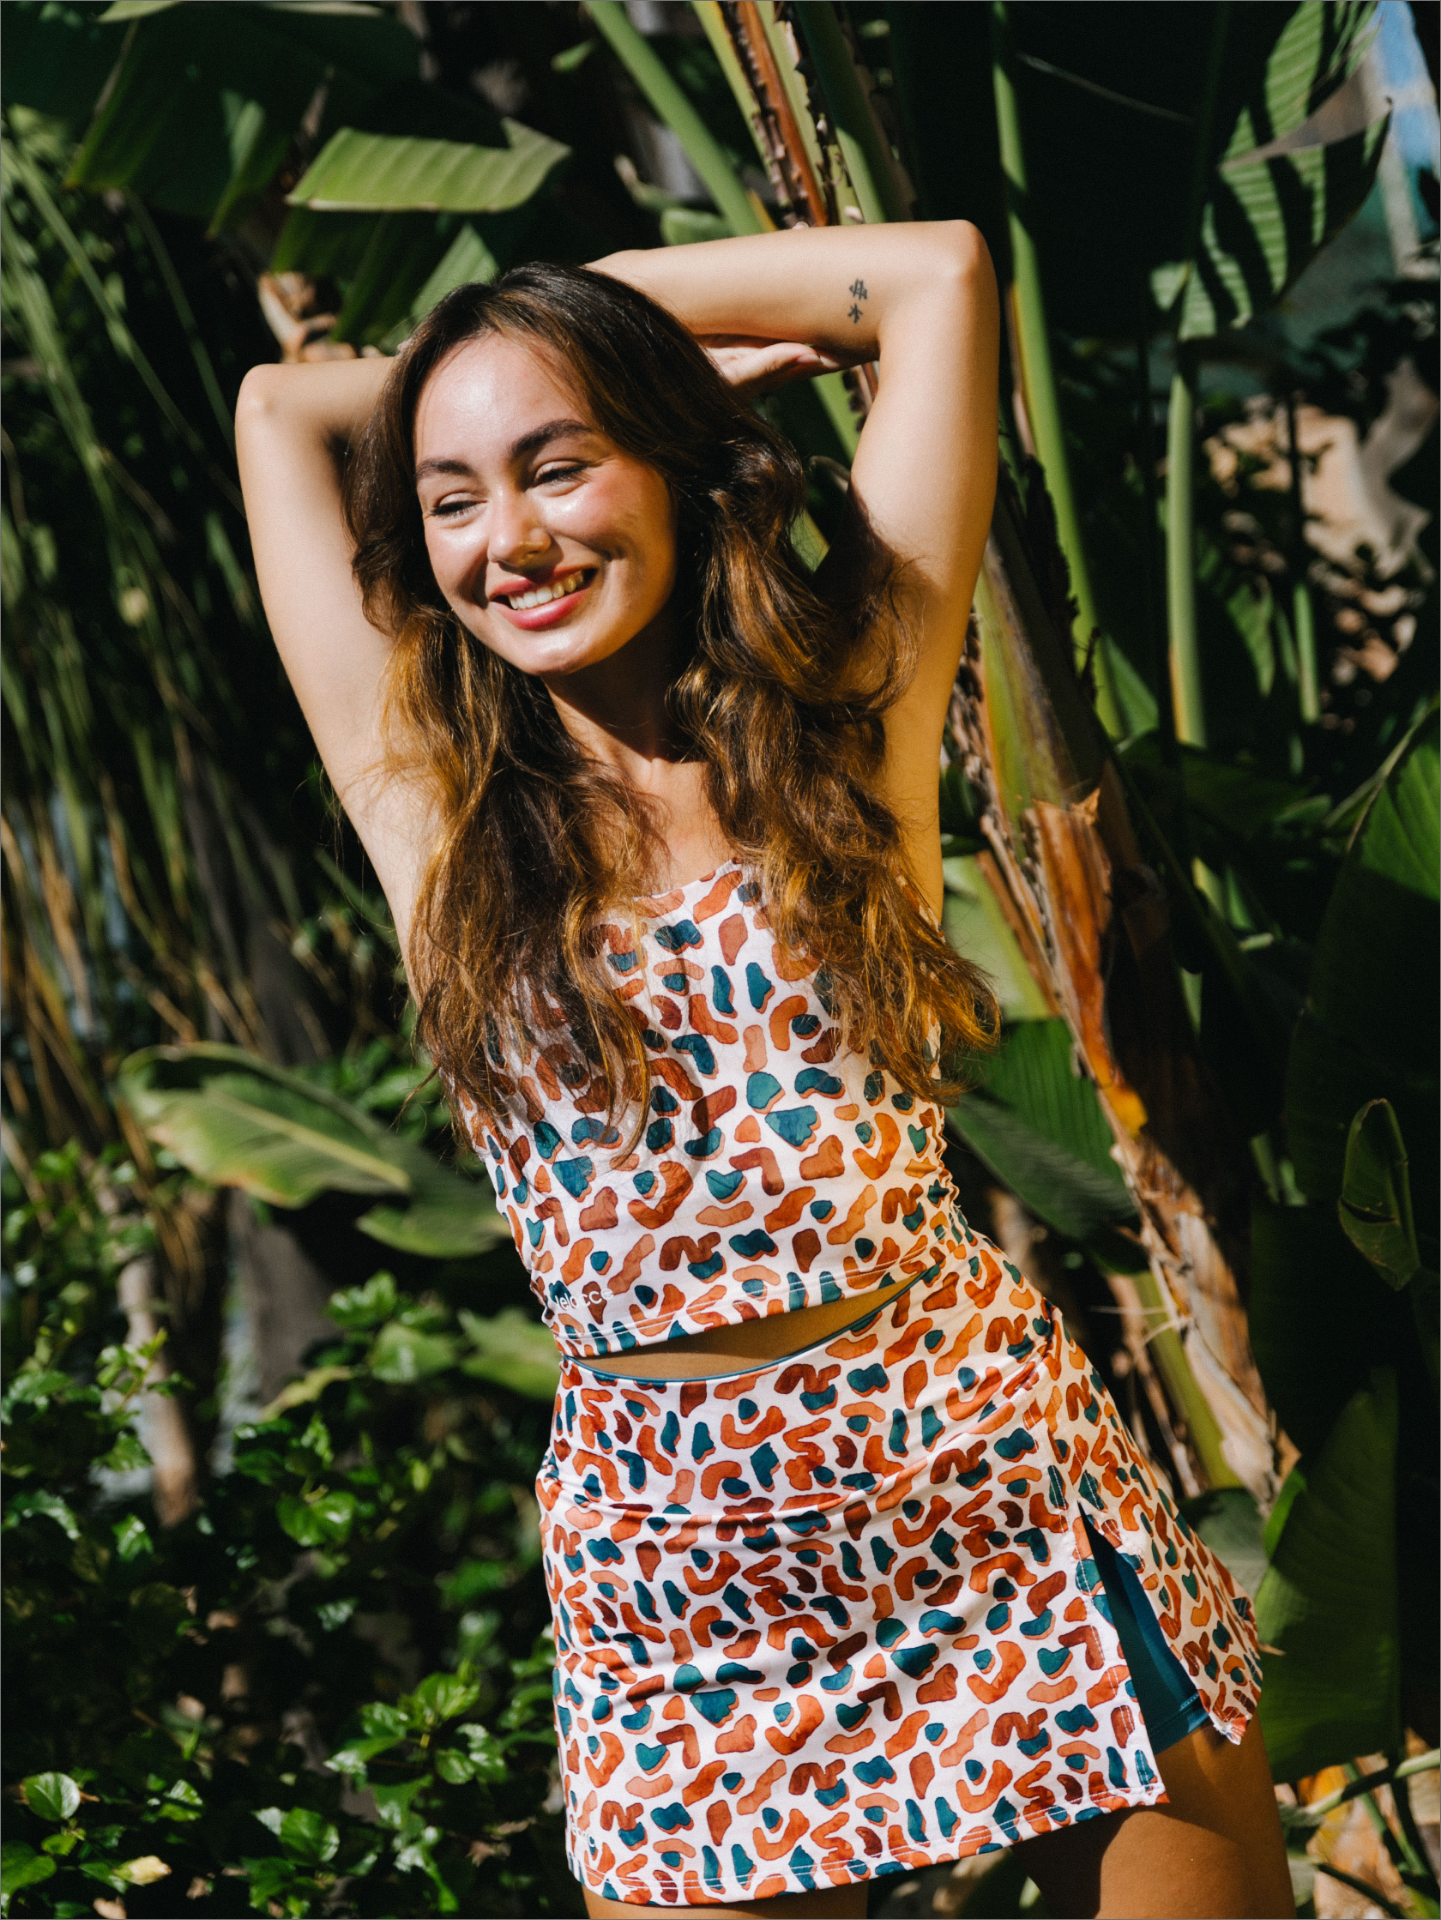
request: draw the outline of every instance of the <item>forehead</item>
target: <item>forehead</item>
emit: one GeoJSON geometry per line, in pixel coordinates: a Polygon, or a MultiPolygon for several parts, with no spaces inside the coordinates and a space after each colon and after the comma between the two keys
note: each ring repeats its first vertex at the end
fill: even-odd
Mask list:
{"type": "Polygon", "coordinates": [[[590,409],[554,354],[541,346],[498,334],[462,343],[446,355],[427,381],[416,408],[414,432],[416,460],[456,452],[455,446],[441,444],[463,438],[472,457],[478,449],[502,451],[537,426],[558,418],[576,419],[594,426],[590,409]]]}

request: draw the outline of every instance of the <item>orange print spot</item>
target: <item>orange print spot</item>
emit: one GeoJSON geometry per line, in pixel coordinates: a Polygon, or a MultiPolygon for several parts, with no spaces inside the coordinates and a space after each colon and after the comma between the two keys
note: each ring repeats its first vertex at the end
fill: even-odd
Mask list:
{"type": "Polygon", "coordinates": [[[803,1159],[800,1164],[800,1172],[803,1179],[815,1181],[831,1180],[840,1177],[845,1169],[844,1155],[839,1137],[829,1134],[824,1138],[815,1152],[803,1159]]]}
{"type": "Polygon", "coordinates": [[[877,1180],[883,1177],[900,1145],[900,1131],[894,1119],[882,1110],[874,1115],[874,1122],[879,1135],[879,1142],[874,1152],[858,1147],[852,1149],[852,1157],[868,1179],[877,1180]]]}
{"type": "Polygon", "coordinates": [[[876,1189],[868,1184],[849,1208],[845,1220],[827,1230],[826,1240],[829,1245],[836,1246],[848,1243],[860,1233],[876,1200],[876,1189]]]}
{"type": "Polygon", "coordinates": [[[776,1761],[763,1772],[752,1789],[736,1802],[737,1812],[744,1816],[749,1816],[754,1813],[769,1799],[772,1788],[787,1773],[784,1761],[776,1761]]]}
{"type": "Polygon", "coordinates": [[[949,1663],[939,1669],[932,1678],[923,1683],[917,1690],[917,1699],[926,1704],[938,1703],[954,1699],[957,1695],[957,1668],[949,1663]]]}
{"type": "Polygon", "coordinates": [[[693,1183],[690,1173],[677,1162],[667,1161],[659,1167],[663,1185],[663,1196],[652,1206],[638,1199],[630,1202],[628,1209],[634,1219],[644,1228],[654,1229],[667,1225],[691,1190],[693,1183]]]}
{"type": "Polygon", "coordinates": [[[737,956],[747,937],[747,924],[743,915],[738,913],[723,921],[718,931],[718,940],[727,965],[733,965],[737,956]]]}
{"type": "Polygon", "coordinates": [[[772,1233],[795,1225],[807,1205],[815,1196],[815,1187],[803,1186],[796,1189],[785,1197],[779,1206],[765,1216],[764,1225],[767,1231],[772,1233]]]}
{"type": "Polygon", "coordinates": [[[974,1674],[967,1677],[967,1685],[979,1700],[988,1705],[994,1704],[1006,1694],[1025,1667],[1025,1656],[1016,1644],[1002,1640],[995,1646],[1001,1663],[994,1677],[974,1674]]]}
{"type": "Polygon", "coordinates": [[[797,1713],[794,1726],[788,1725],[784,1730],[774,1727],[766,1729],[766,1740],[777,1752],[788,1756],[795,1753],[808,1742],[811,1734],[822,1722],[824,1716],[820,1704],[810,1695],[802,1693],[797,1703],[797,1713]]]}
{"type": "Polygon", "coordinates": [[[607,1187],[599,1190],[590,1204],[582,1209],[578,1217],[581,1229],[588,1232],[608,1230],[616,1225],[618,1217],[616,1193],[607,1187]]]}

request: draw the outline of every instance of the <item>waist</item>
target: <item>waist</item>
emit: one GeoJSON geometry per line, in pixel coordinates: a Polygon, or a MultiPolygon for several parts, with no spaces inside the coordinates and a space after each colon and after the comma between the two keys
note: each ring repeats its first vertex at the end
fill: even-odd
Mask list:
{"type": "Polygon", "coordinates": [[[699,1379],[781,1359],[847,1328],[875,1311],[879,1305],[896,1297],[894,1290],[883,1289],[711,1328],[603,1358],[599,1363],[607,1373],[629,1378],[656,1379],[699,1379]]]}

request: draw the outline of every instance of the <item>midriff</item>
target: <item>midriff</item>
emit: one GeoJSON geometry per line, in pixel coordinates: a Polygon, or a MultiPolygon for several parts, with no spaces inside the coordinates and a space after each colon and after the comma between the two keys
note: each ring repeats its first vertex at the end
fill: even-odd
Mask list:
{"type": "Polygon", "coordinates": [[[605,1372],[634,1378],[689,1379],[743,1369],[752,1362],[764,1363],[798,1352],[862,1318],[897,1290],[887,1289],[827,1302],[718,1327],[587,1362],[605,1372]]]}

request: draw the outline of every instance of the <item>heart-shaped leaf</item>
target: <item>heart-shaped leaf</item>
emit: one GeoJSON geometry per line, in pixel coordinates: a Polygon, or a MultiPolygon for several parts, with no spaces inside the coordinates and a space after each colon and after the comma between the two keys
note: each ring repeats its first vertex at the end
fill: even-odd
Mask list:
{"type": "Polygon", "coordinates": [[[70,1819],[80,1806],[80,1790],[76,1782],[64,1772],[44,1772],[25,1778],[22,1788],[27,1806],[41,1819],[62,1822],[70,1819]]]}

